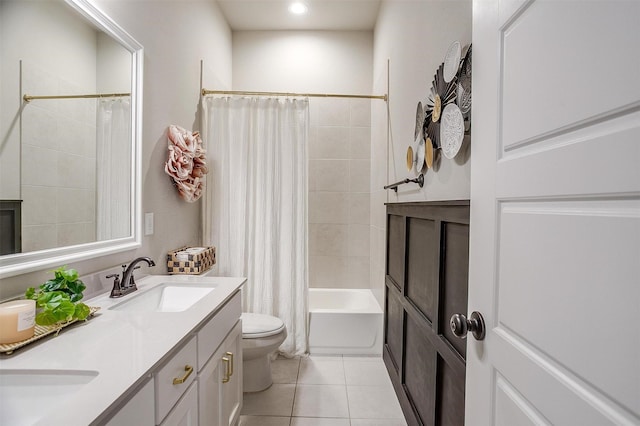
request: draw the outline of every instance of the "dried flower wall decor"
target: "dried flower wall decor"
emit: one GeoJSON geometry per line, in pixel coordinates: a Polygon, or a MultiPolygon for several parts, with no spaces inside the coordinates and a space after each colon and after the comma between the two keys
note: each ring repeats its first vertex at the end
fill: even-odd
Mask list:
{"type": "Polygon", "coordinates": [[[206,164],[206,152],[202,146],[202,140],[198,132],[190,132],[185,129],[175,125],[170,125],[168,131],[168,158],[166,162],[164,170],[170,176],[182,199],[188,202],[195,202],[201,197],[204,187],[204,177],[208,171],[206,164]]]}

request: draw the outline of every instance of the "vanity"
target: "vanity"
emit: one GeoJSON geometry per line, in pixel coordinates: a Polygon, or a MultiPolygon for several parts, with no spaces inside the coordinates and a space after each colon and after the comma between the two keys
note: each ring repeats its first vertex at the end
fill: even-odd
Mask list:
{"type": "Polygon", "coordinates": [[[184,276],[169,276],[148,276],[138,280],[138,291],[118,299],[109,298],[108,293],[85,301],[90,306],[101,307],[95,316],[86,322],[69,327],[56,336],[22,349],[0,359],[0,397],[3,401],[0,417],[0,424],[87,425],[167,425],[190,424],[229,426],[237,423],[242,405],[242,367],[241,288],[245,278],[184,276]]]}

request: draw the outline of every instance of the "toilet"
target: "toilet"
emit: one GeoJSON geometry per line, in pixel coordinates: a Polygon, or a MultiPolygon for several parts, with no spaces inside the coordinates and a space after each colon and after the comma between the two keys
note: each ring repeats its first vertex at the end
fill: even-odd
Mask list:
{"type": "Polygon", "coordinates": [[[258,392],[266,389],[272,384],[271,365],[271,354],[280,346],[287,336],[285,324],[280,318],[268,315],[251,313],[242,313],[241,317],[242,321],[243,376],[243,392],[258,392]]]}

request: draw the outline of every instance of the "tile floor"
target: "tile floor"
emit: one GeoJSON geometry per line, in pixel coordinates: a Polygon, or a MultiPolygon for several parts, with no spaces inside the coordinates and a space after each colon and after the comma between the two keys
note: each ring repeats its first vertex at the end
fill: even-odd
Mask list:
{"type": "Polygon", "coordinates": [[[258,393],[245,393],[239,426],[407,426],[382,359],[378,357],[333,357],[311,356],[302,358],[290,359],[279,358],[272,363],[272,372],[274,384],[266,390],[258,393]]]}

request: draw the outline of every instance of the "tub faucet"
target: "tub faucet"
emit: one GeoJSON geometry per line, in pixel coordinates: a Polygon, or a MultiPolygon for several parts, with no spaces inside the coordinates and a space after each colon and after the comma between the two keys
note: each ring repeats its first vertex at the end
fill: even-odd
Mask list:
{"type": "Polygon", "coordinates": [[[140,266],[136,266],[139,262],[143,261],[147,263],[149,267],[155,266],[155,262],[149,257],[140,257],[135,259],[128,265],[123,265],[122,280],[119,280],[118,274],[110,275],[107,278],[115,277],[114,281],[114,285],[110,295],[111,298],[118,298],[137,290],[137,287],[135,283],[133,272],[136,269],[140,268],[140,266]]]}

